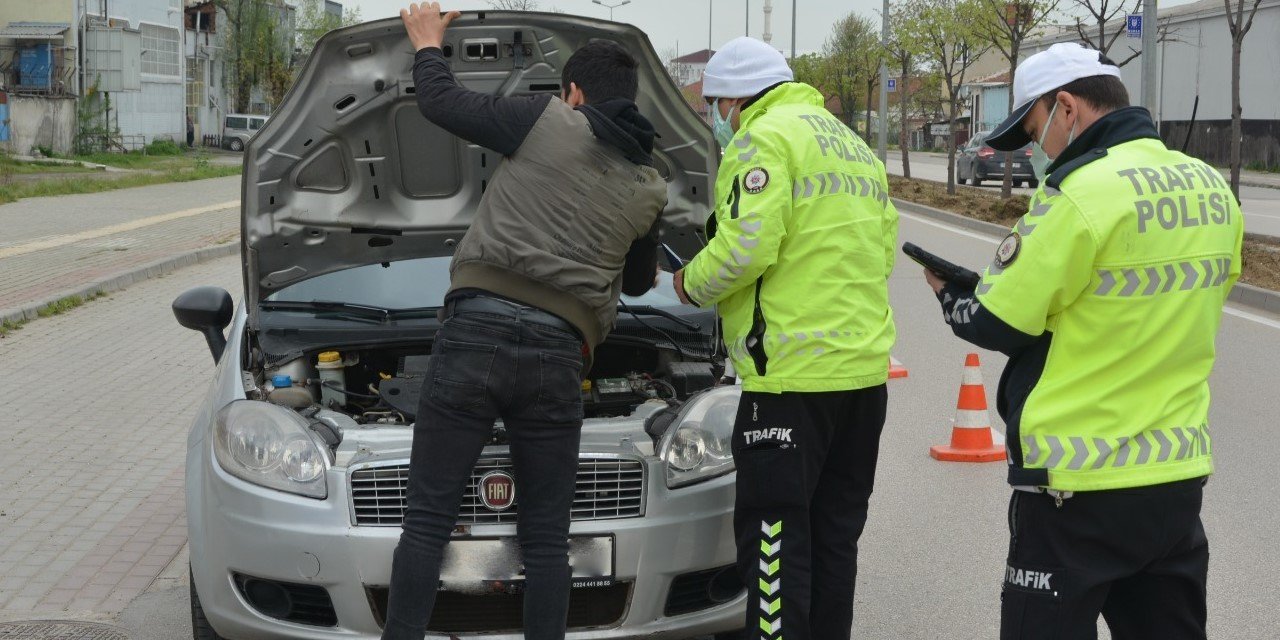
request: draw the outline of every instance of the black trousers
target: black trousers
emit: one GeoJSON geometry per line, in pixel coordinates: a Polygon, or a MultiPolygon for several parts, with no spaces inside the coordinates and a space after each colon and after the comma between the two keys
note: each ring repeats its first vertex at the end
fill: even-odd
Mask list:
{"type": "Polygon", "coordinates": [[[734,522],[737,541],[739,570],[748,592],[745,639],[825,640],[850,638],[857,564],[857,542],[865,525],[887,405],[886,386],[872,388],[840,392],[775,394],[743,392],[736,419],[733,450],[737,471],[737,496],[734,522]]]}
{"type": "Polygon", "coordinates": [[[437,334],[414,428],[403,531],[394,555],[384,640],[422,640],[435,604],[444,549],[456,523],[466,484],[498,417],[502,417],[509,436],[518,500],[517,531],[525,568],[524,633],[531,640],[553,640],[565,637],[571,575],[568,557],[570,512],[574,496],[583,413],[579,376],[583,364],[581,339],[570,330],[545,323],[546,313],[528,308],[503,309],[503,313],[469,311],[476,306],[463,301],[437,334]]]}
{"type": "Polygon", "coordinates": [[[1209,545],[1200,518],[1203,478],[1139,488],[1079,493],[1057,504],[1051,495],[1014,491],[1009,508],[1011,539],[1002,596],[1001,640],[1096,640],[1099,614],[1105,619],[1114,640],[1158,639],[1163,640],[1204,640],[1206,636],[1206,587],[1209,545]]]}

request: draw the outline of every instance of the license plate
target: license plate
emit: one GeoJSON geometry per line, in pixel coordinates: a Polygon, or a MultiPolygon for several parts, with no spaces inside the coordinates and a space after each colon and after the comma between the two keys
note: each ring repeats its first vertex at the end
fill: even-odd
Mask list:
{"type": "MultiPolygon", "coordinates": [[[[520,549],[516,538],[454,539],[446,547],[440,577],[443,590],[470,593],[515,593],[523,590],[524,572],[520,549]]],[[[570,541],[569,559],[572,572],[572,587],[582,587],[608,586],[614,583],[614,538],[610,536],[572,537],[570,541]]]]}

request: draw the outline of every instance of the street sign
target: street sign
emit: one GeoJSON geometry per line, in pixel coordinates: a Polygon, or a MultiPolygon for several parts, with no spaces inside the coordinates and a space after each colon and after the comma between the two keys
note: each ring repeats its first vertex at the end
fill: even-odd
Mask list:
{"type": "Polygon", "coordinates": [[[1142,24],[1143,18],[1141,14],[1127,15],[1127,33],[1128,37],[1139,38],[1142,34],[1142,24]]]}
{"type": "Polygon", "coordinates": [[[932,124],[930,127],[930,135],[937,136],[944,136],[948,135],[950,128],[950,124],[932,124]]]}
{"type": "Polygon", "coordinates": [[[887,92],[896,92],[897,79],[895,78],[887,78],[887,92]]]}

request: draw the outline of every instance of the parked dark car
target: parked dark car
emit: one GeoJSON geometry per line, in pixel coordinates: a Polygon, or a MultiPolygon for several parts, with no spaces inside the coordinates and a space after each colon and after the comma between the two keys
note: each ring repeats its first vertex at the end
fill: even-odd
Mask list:
{"type": "MultiPolygon", "coordinates": [[[[986,145],[985,141],[992,132],[984,131],[978,133],[961,148],[956,158],[956,180],[962,184],[967,182],[974,186],[980,186],[984,180],[1003,181],[1005,154],[986,145]]],[[[1030,161],[1032,145],[1028,144],[1013,153],[1013,186],[1020,187],[1026,184],[1033,188],[1038,187],[1038,181],[1035,177],[1030,161]]]]}

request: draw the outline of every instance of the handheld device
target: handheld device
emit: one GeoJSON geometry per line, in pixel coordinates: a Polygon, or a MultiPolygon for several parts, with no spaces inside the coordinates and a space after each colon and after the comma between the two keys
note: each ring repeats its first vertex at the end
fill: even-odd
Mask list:
{"type": "Polygon", "coordinates": [[[660,246],[664,253],[667,262],[673,273],[684,266],[684,262],[666,243],[661,243],[660,246]]]}
{"type": "Polygon", "coordinates": [[[908,242],[903,244],[903,252],[910,258],[942,279],[969,289],[975,289],[981,277],[978,273],[952,263],[929,252],[912,243],[908,242]]]}

